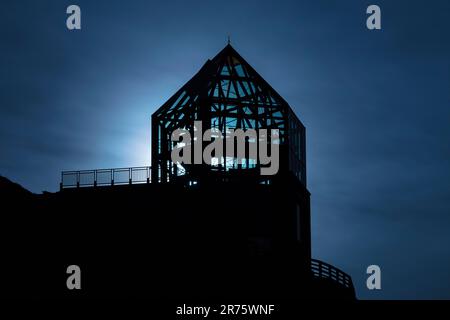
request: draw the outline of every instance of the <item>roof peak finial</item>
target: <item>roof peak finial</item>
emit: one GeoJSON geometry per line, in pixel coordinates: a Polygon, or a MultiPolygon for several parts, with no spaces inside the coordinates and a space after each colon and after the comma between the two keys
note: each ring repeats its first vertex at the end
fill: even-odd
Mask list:
{"type": "Polygon", "coordinates": [[[227,39],[228,45],[231,45],[231,39],[229,34],[227,39]]]}

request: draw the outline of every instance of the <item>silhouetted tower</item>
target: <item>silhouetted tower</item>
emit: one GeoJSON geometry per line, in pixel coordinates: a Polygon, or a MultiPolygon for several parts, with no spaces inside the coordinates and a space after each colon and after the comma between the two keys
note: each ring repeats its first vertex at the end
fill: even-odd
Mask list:
{"type": "MultiPolygon", "coordinates": [[[[152,116],[152,167],[121,168],[62,172],[59,193],[44,196],[60,213],[62,205],[70,204],[74,212],[86,212],[87,222],[79,223],[80,227],[91,231],[91,241],[85,241],[86,249],[91,250],[98,237],[95,221],[111,233],[108,238],[113,260],[117,261],[117,250],[123,248],[125,256],[121,268],[128,268],[127,278],[136,274],[137,265],[146,274],[153,274],[150,285],[158,296],[163,292],[167,297],[176,294],[185,297],[197,296],[250,297],[309,297],[355,299],[355,293],[351,277],[330,264],[311,258],[310,197],[306,182],[305,128],[284,99],[228,44],[160,108],[152,116]],[[246,151],[237,156],[236,144],[232,147],[224,143],[225,152],[221,154],[213,153],[211,163],[187,164],[172,161],[172,150],[178,151],[182,143],[195,144],[199,151],[210,150],[210,141],[204,142],[198,134],[209,129],[215,130],[214,142],[238,129],[243,131],[254,130],[257,135],[245,137],[246,151]],[[256,144],[259,150],[263,147],[270,149],[279,147],[279,168],[274,175],[262,175],[264,166],[271,166],[248,149],[256,144]],[[185,129],[184,134],[198,140],[172,141],[172,133],[178,129],[185,129]],[[116,229],[130,230],[127,237],[117,237],[116,229]],[[140,263],[129,265],[129,257],[139,258],[140,263]],[[262,139],[259,129],[266,130],[269,140],[262,139]]],[[[149,292],[139,276],[134,290],[149,292]]],[[[195,150],[190,157],[191,163],[195,162],[195,150]]],[[[101,248],[105,248],[102,237],[101,248]]]]}
{"type": "Polygon", "coordinates": [[[290,243],[300,244],[302,256],[309,266],[310,256],[310,194],[306,187],[305,128],[284,99],[240,56],[232,46],[229,44],[212,59],[207,61],[195,76],[189,81],[152,115],[152,181],[163,183],[183,183],[188,186],[194,184],[198,187],[231,184],[235,182],[246,185],[256,198],[247,201],[255,203],[254,210],[259,212],[271,210],[270,214],[276,216],[278,228],[274,237],[290,243]],[[272,176],[260,175],[260,162],[258,158],[250,158],[248,151],[241,165],[236,158],[225,154],[224,158],[213,158],[211,165],[186,165],[172,162],[171,153],[177,143],[171,140],[171,135],[174,130],[182,128],[190,131],[192,138],[195,134],[194,121],[202,121],[202,130],[213,128],[218,129],[224,137],[230,129],[267,129],[270,135],[272,129],[279,129],[279,137],[270,136],[270,142],[279,144],[280,151],[279,172],[272,176]],[[279,198],[277,207],[268,205],[258,194],[255,186],[265,185],[276,193],[279,198]]]}
{"type": "MultiPolygon", "coordinates": [[[[183,128],[191,130],[191,136],[194,136],[193,121],[202,121],[203,129],[216,128],[220,130],[224,136],[228,129],[278,129],[280,134],[280,144],[286,153],[281,160],[281,170],[288,169],[306,186],[305,129],[288,104],[229,44],[216,57],[207,61],[198,73],[152,115],[152,157],[152,181],[168,182],[177,177],[186,175],[190,172],[185,166],[173,164],[171,160],[171,152],[175,145],[171,140],[171,133],[178,128],[183,128]]],[[[247,159],[240,167],[235,158],[230,157],[226,159],[218,159],[207,169],[215,172],[258,167],[258,159],[247,159]]]]}

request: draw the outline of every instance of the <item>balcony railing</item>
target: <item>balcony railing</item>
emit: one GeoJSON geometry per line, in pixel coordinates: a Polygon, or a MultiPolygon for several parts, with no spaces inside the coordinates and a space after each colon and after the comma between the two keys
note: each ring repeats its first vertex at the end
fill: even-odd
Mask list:
{"type": "Polygon", "coordinates": [[[115,185],[136,184],[151,183],[151,167],[133,167],[131,168],[98,169],[96,170],[68,171],[63,171],[61,177],[60,189],[87,187],[104,186],[115,185]]]}
{"type": "Polygon", "coordinates": [[[354,290],[353,282],[350,276],[344,272],[337,268],[329,264],[319,260],[311,259],[311,268],[312,272],[315,277],[329,279],[336,282],[345,287],[351,290],[354,290]]]}

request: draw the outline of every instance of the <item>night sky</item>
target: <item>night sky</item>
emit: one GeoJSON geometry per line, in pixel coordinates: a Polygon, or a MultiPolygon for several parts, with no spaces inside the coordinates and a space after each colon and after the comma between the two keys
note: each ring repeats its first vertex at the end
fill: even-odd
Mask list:
{"type": "Polygon", "coordinates": [[[2,1],[0,8],[0,174],[35,192],[58,190],[61,170],[70,170],[150,165],[150,116],[204,64],[226,45],[228,34],[235,49],[286,99],[307,128],[308,187],[311,193],[313,256],[341,268],[353,277],[359,298],[377,299],[450,298],[450,1],[445,1],[249,1],[74,1],[2,1]],[[370,291],[365,287],[366,267],[372,264],[380,265],[382,273],[382,291],[370,291]],[[369,31],[366,27],[366,7],[371,4],[380,5],[382,14],[382,31],[369,31]],[[78,3],[82,12],[82,31],[69,31],[66,27],[66,7],[78,3]]]}

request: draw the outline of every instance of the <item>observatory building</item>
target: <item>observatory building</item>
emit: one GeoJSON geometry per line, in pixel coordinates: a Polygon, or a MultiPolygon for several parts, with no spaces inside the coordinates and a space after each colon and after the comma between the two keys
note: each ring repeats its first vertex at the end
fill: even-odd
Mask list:
{"type": "MultiPolygon", "coordinates": [[[[128,274],[122,285],[130,290],[148,295],[203,297],[222,296],[297,298],[356,298],[351,277],[331,265],[311,257],[310,193],[307,188],[305,127],[288,104],[241,56],[229,43],[222,51],[205,63],[197,73],[158,109],[151,116],[152,134],[151,167],[107,169],[63,172],[59,192],[53,195],[57,203],[70,203],[76,208],[84,208],[101,213],[102,218],[93,218],[93,224],[104,230],[103,237],[110,240],[109,247],[100,249],[116,256],[125,256],[121,264],[128,274]],[[187,163],[173,161],[172,154],[181,145],[172,138],[176,129],[183,129],[194,138],[200,129],[196,124],[201,122],[203,131],[211,129],[225,137],[237,129],[257,131],[257,137],[244,137],[245,152],[238,159],[235,146],[221,154],[212,156],[210,163],[196,163],[194,153],[190,154],[192,161],[187,163]],[[250,144],[256,142],[258,150],[277,146],[278,169],[274,175],[262,175],[261,169],[268,165],[249,151],[250,144]],[[142,277],[137,276],[141,272],[148,275],[151,289],[142,289],[142,277]],[[265,129],[269,138],[263,141],[258,133],[265,129]]],[[[193,139],[192,143],[204,151],[208,142],[193,139]]],[[[96,238],[94,229],[85,231],[88,238],[96,238]]],[[[91,291],[106,290],[100,286],[91,285],[91,291]]]]}

